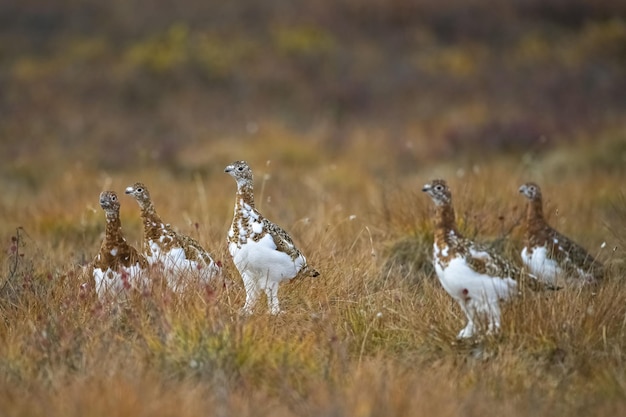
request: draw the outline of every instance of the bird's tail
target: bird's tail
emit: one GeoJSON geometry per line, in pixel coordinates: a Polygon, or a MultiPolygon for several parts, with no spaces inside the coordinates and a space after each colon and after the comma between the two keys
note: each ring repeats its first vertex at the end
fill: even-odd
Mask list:
{"type": "Polygon", "coordinates": [[[313,277],[318,277],[320,274],[317,270],[313,268],[308,265],[307,265],[302,269],[304,270],[302,272],[304,276],[313,277]]]}
{"type": "Polygon", "coordinates": [[[296,278],[300,279],[310,277],[317,277],[321,274],[318,271],[307,264],[305,264],[301,269],[297,275],[296,278]]]}
{"type": "Polygon", "coordinates": [[[557,291],[562,288],[546,282],[541,281],[537,276],[531,273],[524,269],[521,275],[522,284],[534,291],[557,291]]]}

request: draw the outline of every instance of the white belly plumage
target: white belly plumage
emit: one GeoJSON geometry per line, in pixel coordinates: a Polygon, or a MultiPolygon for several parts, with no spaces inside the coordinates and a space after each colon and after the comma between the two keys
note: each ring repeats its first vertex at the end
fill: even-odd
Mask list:
{"type": "Polygon", "coordinates": [[[479,273],[471,269],[463,258],[456,257],[452,259],[444,271],[436,262],[436,270],[439,280],[446,291],[454,298],[458,300],[470,298],[481,298],[489,302],[508,299],[516,293],[517,286],[517,282],[509,277],[494,277],[479,273]]]}
{"type": "Polygon", "coordinates": [[[538,279],[543,282],[550,285],[556,286],[558,278],[563,275],[563,271],[559,266],[556,261],[548,258],[547,253],[547,249],[544,245],[544,247],[535,248],[530,255],[527,247],[523,248],[521,255],[523,262],[532,274],[538,279]]]}
{"type": "Polygon", "coordinates": [[[251,276],[258,280],[262,280],[264,278],[268,281],[280,282],[295,277],[305,264],[305,260],[303,256],[299,256],[294,260],[286,253],[278,251],[271,236],[267,234],[258,241],[247,239],[246,243],[240,247],[234,243],[229,243],[229,251],[237,268],[242,275],[251,276]]]}
{"type": "Polygon", "coordinates": [[[99,268],[94,269],[93,274],[95,282],[95,287],[99,298],[104,298],[110,296],[116,297],[128,290],[133,289],[143,289],[147,284],[147,278],[139,263],[129,267],[121,267],[114,271],[110,267],[103,271],[99,268]]]}
{"type": "MultiPolygon", "coordinates": [[[[438,258],[439,252],[435,246],[434,257],[434,263],[437,275],[442,286],[458,303],[468,320],[467,325],[458,333],[457,338],[468,338],[474,335],[476,327],[485,322],[488,332],[496,332],[500,326],[500,312],[499,301],[508,300],[517,293],[517,282],[510,277],[495,277],[479,273],[471,269],[463,257],[456,257],[450,260],[444,269],[438,258]]],[[[449,250],[445,248],[441,256],[447,256],[449,250]]],[[[484,257],[489,257],[487,253],[476,253],[484,257]]]]}
{"type": "Polygon", "coordinates": [[[154,242],[150,242],[151,256],[146,256],[147,260],[150,265],[157,265],[164,270],[169,286],[176,291],[181,290],[185,287],[184,283],[191,282],[196,277],[203,283],[208,283],[211,279],[219,274],[219,267],[213,263],[206,265],[203,261],[202,263],[187,259],[183,248],[178,247],[173,248],[166,252],[162,252],[159,246],[154,242]],[[192,279],[184,278],[188,273],[192,279]]]}

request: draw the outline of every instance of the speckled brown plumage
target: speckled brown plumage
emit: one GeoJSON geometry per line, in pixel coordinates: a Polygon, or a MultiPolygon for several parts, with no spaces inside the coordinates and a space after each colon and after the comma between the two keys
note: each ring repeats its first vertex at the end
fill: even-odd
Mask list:
{"type": "Polygon", "coordinates": [[[450,190],[444,180],[436,179],[425,185],[422,190],[428,194],[435,204],[433,258],[433,264],[442,287],[456,300],[468,319],[466,326],[458,334],[457,338],[466,338],[473,337],[477,327],[486,326],[487,332],[496,332],[500,326],[500,300],[507,300],[516,295],[519,286],[528,286],[534,289],[540,287],[532,277],[526,277],[516,265],[485,247],[462,236],[456,228],[455,217],[450,190]]]}
{"type": "MultiPolygon", "coordinates": [[[[232,243],[240,247],[245,244],[248,238],[256,242],[260,241],[267,233],[271,236],[278,250],[287,254],[294,260],[303,255],[295,245],[289,234],[279,226],[265,218],[255,207],[253,188],[253,178],[251,170],[245,161],[238,161],[234,163],[235,169],[242,168],[237,174],[246,179],[238,188],[235,200],[235,206],[231,230],[227,238],[229,244],[232,243]],[[254,232],[250,223],[243,221],[243,217],[249,212],[254,213],[255,219],[262,223],[262,230],[259,234],[254,232]]],[[[304,268],[300,271],[299,275],[316,277],[320,273],[306,264],[304,268]]]]}
{"type": "Polygon", "coordinates": [[[522,252],[522,259],[532,268],[538,269],[537,260],[532,261],[537,251],[542,251],[541,256],[545,258],[544,263],[554,262],[553,267],[545,268],[543,272],[539,270],[532,272],[541,275],[549,281],[555,283],[558,277],[547,277],[552,274],[546,270],[551,269],[554,275],[564,275],[565,281],[579,280],[583,283],[596,282],[602,278],[604,270],[603,265],[593,257],[582,247],[550,226],[545,219],[543,212],[542,192],[536,183],[529,182],[520,186],[519,191],[528,199],[524,224],[525,232],[524,248],[522,252]]]}
{"type": "Polygon", "coordinates": [[[148,263],[145,257],[138,252],[135,248],[128,244],[123,234],[119,214],[120,206],[117,194],[112,191],[105,191],[100,194],[99,202],[105,212],[106,220],[105,236],[100,249],[92,263],[92,274],[96,280],[96,288],[99,294],[106,292],[107,287],[115,288],[119,284],[123,286],[130,286],[130,281],[136,277],[132,275],[138,275],[148,267],[148,263]],[[116,284],[107,281],[119,279],[126,282],[116,284]]]}
{"type": "MultiPolygon", "coordinates": [[[[202,270],[202,281],[208,281],[214,276],[221,273],[221,268],[210,255],[195,239],[174,230],[171,225],[163,222],[157,213],[148,190],[144,184],[136,183],[131,186],[127,187],[125,192],[135,198],[140,207],[144,231],[143,251],[150,263],[163,265],[170,274],[179,275],[186,270],[202,270]]],[[[173,277],[170,281],[177,282],[173,277]]],[[[178,283],[171,286],[177,287],[178,283]]]]}
{"type": "Polygon", "coordinates": [[[308,266],[305,256],[296,248],[290,236],[281,228],[263,217],[255,206],[253,190],[253,180],[252,171],[245,161],[236,161],[224,170],[237,181],[237,191],[235,199],[233,218],[227,237],[229,251],[246,287],[246,302],[243,311],[250,313],[256,301],[260,291],[265,291],[272,314],[280,312],[279,304],[277,296],[279,282],[292,279],[297,276],[318,276],[319,272],[308,266]]]}
{"type": "Polygon", "coordinates": [[[446,269],[451,259],[461,255],[477,272],[491,276],[508,276],[517,280],[521,275],[521,271],[515,264],[490,250],[487,247],[467,239],[457,230],[454,209],[452,203],[451,194],[446,182],[438,178],[430,183],[430,189],[426,190],[436,201],[434,221],[434,244],[438,247],[440,255],[437,259],[441,267],[446,269]],[[485,255],[476,255],[483,251],[485,255]]]}

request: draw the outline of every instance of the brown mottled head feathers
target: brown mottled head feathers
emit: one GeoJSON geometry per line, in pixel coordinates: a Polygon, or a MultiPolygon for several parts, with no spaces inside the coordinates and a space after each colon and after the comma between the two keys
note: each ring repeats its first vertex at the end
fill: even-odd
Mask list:
{"type": "Polygon", "coordinates": [[[439,179],[434,179],[429,183],[425,184],[422,189],[422,191],[427,193],[432,198],[433,202],[437,205],[442,205],[451,204],[451,193],[445,180],[439,179]]]}
{"type": "MultiPolygon", "coordinates": [[[[435,243],[441,251],[446,247],[457,247],[459,242],[463,237],[456,228],[455,212],[452,203],[452,196],[447,184],[444,180],[436,179],[423,186],[422,191],[426,192],[431,198],[435,204],[435,210],[434,223],[435,229],[434,233],[435,243]]],[[[456,254],[448,252],[447,258],[451,259],[456,254]]]]}

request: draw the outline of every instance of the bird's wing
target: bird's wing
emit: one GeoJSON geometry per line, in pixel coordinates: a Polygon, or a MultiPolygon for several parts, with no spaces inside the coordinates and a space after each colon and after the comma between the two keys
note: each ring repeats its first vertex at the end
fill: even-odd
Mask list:
{"type": "Polygon", "coordinates": [[[466,241],[465,244],[468,249],[465,256],[466,261],[470,265],[478,272],[491,276],[498,277],[508,277],[514,279],[518,279],[520,272],[518,267],[503,257],[484,246],[470,241],[466,241]]]}
{"type": "Polygon", "coordinates": [[[182,234],[177,234],[177,239],[181,246],[184,251],[186,259],[191,260],[198,262],[202,262],[208,265],[214,262],[212,258],[206,250],[194,239],[186,235],[182,234]]]}
{"type": "Polygon", "coordinates": [[[592,256],[582,247],[570,239],[554,230],[551,230],[548,242],[548,254],[547,256],[557,261],[568,274],[574,273],[580,275],[581,271],[592,275],[596,278],[602,277],[603,273],[603,265],[592,256]]]}
{"type": "Polygon", "coordinates": [[[294,243],[292,239],[287,232],[277,225],[268,220],[263,217],[263,226],[268,232],[271,236],[278,250],[287,254],[294,260],[300,256],[302,256],[301,252],[296,248],[294,243]]]}
{"type": "Polygon", "coordinates": [[[518,282],[521,287],[529,288],[534,291],[544,290],[549,288],[534,276],[519,268],[516,264],[485,246],[466,240],[464,243],[468,249],[465,255],[465,260],[471,268],[478,272],[492,277],[505,278],[510,278],[518,282]]]}
{"type": "Polygon", "coordinates": [[[123,258],[122,263],[128,267],[139,263],[140,267],[143,269],[148,267],[148,263],[145,257],[136,250],[133,246],[127,245],[127,250],[123,258]]]}

